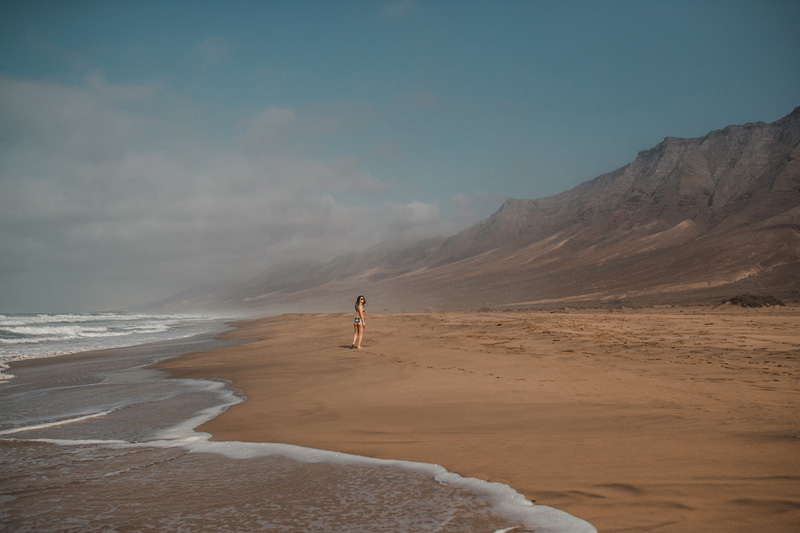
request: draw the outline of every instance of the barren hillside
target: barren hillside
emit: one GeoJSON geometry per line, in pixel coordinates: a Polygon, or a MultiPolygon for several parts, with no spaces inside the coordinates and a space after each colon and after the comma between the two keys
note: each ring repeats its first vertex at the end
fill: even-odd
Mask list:
{"type": "Polygon", "coordinates": [[[374,310],[474,310],[482,307],[519,308],[560,305],[637,304],[711,302],[743,290],[767,292],[789,300],[800,300],[800,107],[779,121],[731,126],[694,139],[667,138],[650,150],[640,152],[632,163],[555,196],[531,200],[509,199],[492,216],[447,239],[418,242],[388,242],[360,253],[338,257],[325,264],[286,265],[274,268],[221,294],[182,294],[157,304],[164,309],[188,309],[194,306],[252,310],[344,310],[356,293],[370,294],[374,310]]]}

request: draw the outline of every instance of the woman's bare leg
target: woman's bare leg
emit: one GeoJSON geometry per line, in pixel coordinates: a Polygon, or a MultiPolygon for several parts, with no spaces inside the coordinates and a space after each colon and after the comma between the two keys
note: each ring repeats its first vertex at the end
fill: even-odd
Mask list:
{"type": "MultiPolygon", "coordinates": [[[[356,342],[358,339],[359,329],[360,329],[358,324],[354,324],[354,333],[353,342],[352,340],[351,348],[355,348],[356,346],[356,342]]],[[[360,341],[359,339],[359,343],[360,345],[360,341]]]]}
{"type": "Polygon", "coordinates": [[[362,325],[357,325],[357,343],[356,348],[359,349],[361,348],[361,344],[363,337],[364,329],[365,329],[362,325]]]}

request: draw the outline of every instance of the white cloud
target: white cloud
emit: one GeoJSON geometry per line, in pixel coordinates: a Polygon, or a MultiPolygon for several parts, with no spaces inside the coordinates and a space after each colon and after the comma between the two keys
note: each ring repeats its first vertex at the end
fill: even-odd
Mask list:
{"type": "Polygon", "coordinates": [[[247,118],[244,124],[246,131],[243,142],[247,149],[259,152],[274,148],[284,138],[288,131],[295,123],[295,112],[291,109],[275,107],[267,107],[254,116],[247,118]]]}
{"type": "Polygon", "coordinates": [[[377,119],[378,113],[374,105],[345,101],[338,101],[311,107],[300,119],[300,129],[305,133],[317,135],[334,133],[342,131],[358,131],[377,119]]]}
{"type": "Polygon", "coordinates": [[[456,194],[448,199],[448,208],[452,210],[452,214],[449,218],[458,229],[465,228],[479,220],[486,218],[500,206],[505,197],[500,195],[484,192],[479,192],[473,195],[456,194]]]}
{"type": "Polygon", "coordinates": [[[120,156],[146,139],[147,119],[125,111],[117,104],[134,99],[151,98],[156,92],[153,87],[126,85],[109,85],[100,74],[87,77],[87,87],[72,87],[44,82],[0,78],[0,149],[16,148],[10,155],[14,157],[28,150],[30,156],[51,161],[58,155],[72,160],[105,159],[120,156]]]}
{"type": "Polygon", "coordinates": [[[110,84],[102,72],[96,71],[86,76],[86,83],[89,90],[99,97],[101,101],[121,102],[148,99],[157,95],[157,88],[150,84],[110,84]]]}
{"type": "Polygon", "coordinates": [[[418,90],[408,92],[400,96],[399,101],[400,106],[413,111],[429,111],[439,108],[441,104],[437,95],[433,91],[423,88],[418,90]]]}
{"type": "Polygon", "coordinates": [[[382,161],[387,162],[393,162],[398,160],[399,154],[399,148],[397,144],[393,142],[384,142],[378,149],[378,156],[382,161]]]}
{"type": "Polygon", "coordinates": [[[390,19],[395,20],[400,19],[404,19],[415,13],[420,11],[420,7],[415,0],[395,0],[384,5],[379,12],[379,16],[384,19],[390,19]]]}
{"type": "Polygon", "coordinates": [[[198,62],[201,68],[207,68],[227,60],[231,55],[233,51],[233,47],[225,40],[218,38],[206,38],[201,42],[194,46],[192,50],[192,54],[198,62]]]}
{"type": "Polygon", "coordinates": [[[123,104],[133,98],[156,98],[158,93],[141,87],[113,85],[100,74],[87,78],[85,87],[68,87],[50,83],[0,79],[0,234],[0,292],[6,306],[47,299],[53,289],[74,304],[122,304],[162,297],[196,282],[218,279],[244,279],[275,262],[296,258],[323,260],[394,237],[420,237],[448,230],[437,205],[422,202],[396,203],[384,198],[390,188],[366,172],[351,157],[327,162],[303,157],[288,149],[271,149],[290,139],[298,120],[294,109],[269,107],[243,122],[241,144],[205,147],[193,139],[191,131],[183,131],[179,142],[165,144],[152,128],[161,119],[126,110],[123,104]],[[369,203],[353,203],[356,192],[359,199],[372,195],[369,203]],[[98,301],[99,294],[117,301],[98,301]]]}

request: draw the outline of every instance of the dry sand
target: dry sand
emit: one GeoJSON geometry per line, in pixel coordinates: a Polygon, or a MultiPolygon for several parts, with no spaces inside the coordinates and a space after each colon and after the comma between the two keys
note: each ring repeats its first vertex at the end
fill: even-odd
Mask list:
{"type": "Polygon", "coordinates": [[[240,322],[225,338],[259,338],[258,342],[184,356],[159,365],[180,377],[227,378],[249,398],[200,428],[219,440],[279,442],[377,457],[436,463],[462,475],[506,483],[538,503],[560,508],[594,524],[601,531],[699,532],[704,531],[800,531],[800,307],[747,310],[729,307],[700,307],[520,313],[367,314],[368,329],[362,351],[351,350],[351,315],[288,315],[240,322]]]}

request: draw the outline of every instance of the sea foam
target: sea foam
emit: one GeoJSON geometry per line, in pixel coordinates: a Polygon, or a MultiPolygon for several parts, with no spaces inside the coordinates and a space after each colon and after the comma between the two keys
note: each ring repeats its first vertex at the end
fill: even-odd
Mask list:
{"type": "Polygon", "coordinates": [[[7,367],[4,362],[24,359],[48,357],[86,351],[121,347],[192,336],[205,330],[210,322],[219,322],[233,318],[189,315],[158,315],[111,313],[88,313],[84,314],[28,314],[0,315],[0,381],[11,379],[12,375],[2,373],[7,367]]]}
{"type": "MultiPolygon", "coordinates": [[[[205,409],[194,417],[156,435],[155,440],[148,442],[148,446],[165,447],[180,446],[194,453],[212,453],[232,459],[249,459],[259,457],[279,456],[303,463],[325,463],[335,465],[373,466],[397,468],[430,476],[442,485],[464,489],[487,498],[493,503],[493,508],[501,515],[527,528],[534,528],[538,532],[563,533],[596,533],[596,529],[589,523],[560,510],[547,506],[534,504],[507,484],[486,481],[475,478],[467,478],[448,471],[441,465],[399,460],[382,459],[279,443],[258,443],[234,441],[211,441],[208,433],[196,432],[195,428],[203,423],[216,417],[231,406],[244,401],[223,383],[200,380],[190,381],[200,381],[210,390],[215,390],[225,403],[221,406],[205,409]]],[[[512,532],[515,528],[505,529],[512,532]]]]}
{"type": "MultiPolygon", "coordinates": [[[[74,387],[92,387],[92,393],[81,396],[91,401],[91,410],[81,411],[74,406],[61,412],[50,420],[37,420],[31,417],[17,427],[4,429],[0,441],[44,442],[62,446],[98,446],[103,448],[136,449],[181,449],[193,454],[201,454],[232,459],[282,458],[302,464],[318,463],[336,466],[392,469],[411,473],[434,481],[440,485],[467,491],[490,503],[492,510],[506,521],[518,525],[498,531],[531,530],[554,533],[571,532],[584,533],[597,532],[592,525],[563,511],[543,505],[535,505],[508,485],[463,477],[435,464],[373,458],[286,444],[227,441],[212,441],[208,433],[199,432],[195,429],[244,399],[223,382],[210,380],[182,380],[168,380],[179,382],[188,389],[211,394],[212,401],[205,405],[214,405],[186,417],[180,422],[171,421],[160,430],[146,433],[137,432],[138,438],[119,438],[121,430],[107,431],[73,431],[68,428],[80,428],[82,422],[89,424],[109,420],[111,428],[119,428],[112,419],[127,411],[128,401],[113,406],[116,396],[107,396],[101,401],[95,392],[95,386],[90,384],[74,387]],[[22,432],[37,430],[45,432],[40,436],[53,438],[19,438],[22,432]],[[64,438],[71,433],[75,438],[64,438]],[[62,425],[66,431],[58,430],[62,425]]],[[[152,401],[161,401],[172,396],[171,392],[163,391],[156,395],[144,391],[150,379],[132,368],[129,375],[117,373],[115,378],[103,377],[102,385],[128,384],[137,386],[135,396],[152,410],[152,401]]],[[[24,395],[20,393],[18,403],[28,405],[24,395]]],[[[147,416],[148,426],[152,428],[153,416],[147,416]]],[[[62,388],[49,388],[50,393],[56,392],[62,388]]],[[[18,395],[8,395],[5,399],[10,400],[18,395]]],[[[193,402],[185,405],[197,405],[193,402]]]]}

